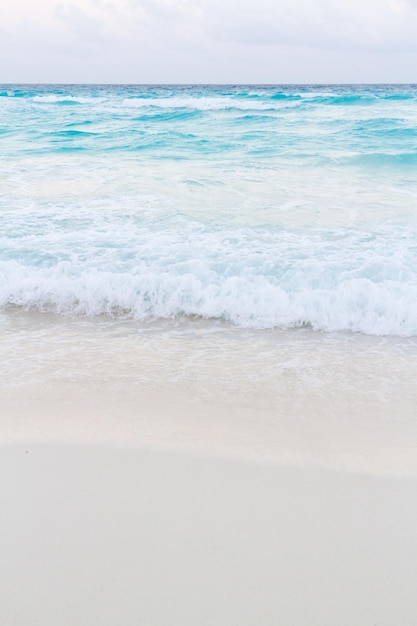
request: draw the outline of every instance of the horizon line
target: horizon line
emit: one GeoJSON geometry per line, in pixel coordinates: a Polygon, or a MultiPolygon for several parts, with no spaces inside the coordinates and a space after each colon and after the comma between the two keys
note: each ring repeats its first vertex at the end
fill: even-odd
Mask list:
{"type": "Polygon", "coordinates": [[[178,83],[172,82],[139,83],[133,82],[35,82],[0,82],[0,85],[19,86],[117,86],[135,86],[140,87],[155,86],[153,87],[161,86],[172,87],[177,86],[181,87],[226,86],[243,86],[274,87],[313,86],[317,87],[326,86],[417,86],[417,82],[319,82],[296,82],[292,83],[286,82],[269,83],[243,82],[216,82],[212,83],[208,82],[180,82],[178,83]]]}

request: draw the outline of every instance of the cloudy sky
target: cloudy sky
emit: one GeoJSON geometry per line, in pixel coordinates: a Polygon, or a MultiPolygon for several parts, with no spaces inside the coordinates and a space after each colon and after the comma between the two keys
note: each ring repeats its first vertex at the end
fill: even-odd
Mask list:
{"type": "Polygon", "coordinates": [[[346,82],[417,82],[417,0],[5,0],[0,7],[0,82],[30,82],[197,83],[323,83],[346,82]]]}

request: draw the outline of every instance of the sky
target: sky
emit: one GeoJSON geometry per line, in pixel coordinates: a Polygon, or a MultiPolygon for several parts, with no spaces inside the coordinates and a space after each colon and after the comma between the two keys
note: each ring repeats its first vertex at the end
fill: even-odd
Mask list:
{"type": "Polygon", "coordinates": [[[0,83],[322,83],[417,83],[417,0],[6,0],[0,5],[0,83]]]}

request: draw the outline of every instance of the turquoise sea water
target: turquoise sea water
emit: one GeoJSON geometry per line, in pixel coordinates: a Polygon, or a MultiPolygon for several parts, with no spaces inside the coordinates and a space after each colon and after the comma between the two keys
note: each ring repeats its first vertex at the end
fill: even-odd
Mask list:
{"type": "Polygon", "coordinates": [[[324,331],[352,331],[376,335],[417,336],[417,86],[67,86],[1,85],[0,90],[0,306],[4,312],[14,307],[72,315],[127,317],[142,320],[158,318],[215,318],[253,329],[307,327],[324,331]]]}

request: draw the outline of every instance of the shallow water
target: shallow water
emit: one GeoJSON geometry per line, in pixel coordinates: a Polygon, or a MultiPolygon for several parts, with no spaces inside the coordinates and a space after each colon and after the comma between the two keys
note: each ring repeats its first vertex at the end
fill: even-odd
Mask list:
{"type": "Polygon", "coordinates": [[[417,475],[417,422],[415,418],[417,363],[417,346],[415,338],[374,337],[361,334],[317,332],[307,328],[286,330],[263,330],[243,329],[222,321],[187,319],[146,321],[111,319],[105,316],[88,318],[9,310],[0,316],[0,412],[2,416],[2,441],[18,442],[49,441],[155,447],[250,459],[254,461],[327,468],[375,474],[417,475]]]}

